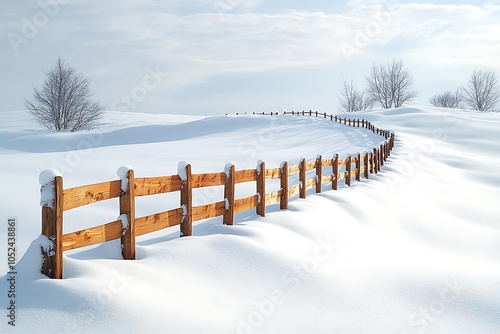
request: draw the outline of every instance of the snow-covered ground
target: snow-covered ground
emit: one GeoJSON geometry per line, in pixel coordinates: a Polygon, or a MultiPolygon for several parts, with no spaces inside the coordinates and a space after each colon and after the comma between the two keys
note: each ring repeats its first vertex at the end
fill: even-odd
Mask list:
{"type": "MultiPolygon", "coordinates": [[[[9,326],[9,276],[0,277],[0,333],[12,333],[418,333],[500,333],[500,173],[500,115],[424,107],[365,112],[346,116],[365,118],[379,127],[396,131],[396,148],[379,174],[333,192],[325,185],[324,192],[291,201],[287,211],[280,211],[278,206],[268,207],[265,219],[249,211],[237,215],[234,226],[224,226],[220,217],[195,223],[192,237],[179,238],[179,226],[137,238],[137,261],[120,260],[119,240],[64,253],[64,280],[49,280],[39,273],[40,198],[38,175],[45,169],[58,168],[64,176],[64,188],[116,179],[116,170],[123,165],[133,166],[137,177],[176,174],[179,160],[191,163],[194,173],[222,171],[227,161],[235,164],[237,169],[255,168],[258,159],[265,161],[268,168],[277,167],[284,159],[294,164],[302,158],[361,152],[381,142],[381,138],[366,130],[347,127],[317,118],[282,116],[236,116],[202,117],[108,112],[95,130],[75,133],[50,133],[43,130],[22,111],[0,113],[0,255],[0,276],[7,273],[7,223],[9,216],[17,219],[16,327],[9,326]]],[[[65,212],[65,233],[115,220],[118,214],[117,201],[112,200],[65,212]]],[[[137,216],[178,207],[178,196],[162,195],[137,198],[137,216]]],[[[195,204],[220,201],[220,191],[207,189],[195,193],[195,204]]],[[[242,197],[254,190],[241,186],[242,197]]]]}

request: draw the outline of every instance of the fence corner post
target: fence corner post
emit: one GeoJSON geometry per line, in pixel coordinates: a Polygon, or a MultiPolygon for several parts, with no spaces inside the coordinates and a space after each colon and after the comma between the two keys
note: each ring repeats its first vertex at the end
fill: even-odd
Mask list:
{"type": "Polygon", "coordinates": [[[122,182],[121,187],[121,193],[119,198],[120,214],[123,226],[123,230],[121,239],[122,251],[122,258],[128,260],[134,260],[136,256],[135,251],[135,182],[134,171],[128,167],[125,166],[120,168],[118,172],[122,182]]]}
{"type": "Polygon", "coordinates": [[[226,180],[224,189],[225,203],[226,209],[223,218],[223,224],[228,225],[233,225],[234,221],[235,191],[235,166],[229,163],[225,165],[226,180]]]}
{"type": "Polygon", "coordinates": [[[181,178],[181,206],[183,210],[183,214],[182,219],[180,226],[180,236],[183,237],[192,235],[192,178],[191,165],[189,164],[179,163],[179,175],[181,178]]]}
{"type": "MultiPolygon", "coordinates": [[[[51,278],[62,279],[63,266],[62,247],[63,215],[63,178],[59,175],[54,175],[53,180],[48,182],[42,181],[42,176],[44,172],[40,175],[42,199],[40,204],[42,205],[42,234],[47,238],[50,243],[41,246],[42,260],[41,273],[51,278]],[[45,197],[52,193],[52,198],[45,197]]],[[[52,173],[52,171],[47,171],[46,175],[52,173]]]]}

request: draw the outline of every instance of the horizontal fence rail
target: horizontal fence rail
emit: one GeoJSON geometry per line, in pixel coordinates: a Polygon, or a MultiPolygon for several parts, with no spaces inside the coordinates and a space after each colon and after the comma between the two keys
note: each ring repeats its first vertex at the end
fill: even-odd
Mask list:
{"type": "Polygon", "coordinates": [[[113,240],[121,239],[123,259],[135,259],[135,237],[179,225],[181,237],[192,236],[192,222],[221,216],[225,225],[233,225],[235,213],[255,209],[257,214],[264,217],[268,205],[279,203],[281,209],[286,211],[290,199],[297,197],[306,198],[307,190],[314,189],[316,193],[321,193],[323,186],[330,184],[333,190],[337,190],[341,179],[350,187],[352,178],[360,182],[361,177],[368,178],[369,174],[378,173],[394,147],[395,137],[394,133],[376,127],[364,119],[348,119],[311,111],[293,112],[283,113],[289,115],[321,117],[348,126],[365,128],[383,137],[385,141],[378,146],[371,148],[369,152],[341,158],[336,154],[332,157],[326,158],[319,156],[313,160],[302,159],[298,164],[290,165],[285,161],[280,167],[266,168],[265,162],[258,162],[256,169],[236,170],[234,165],[227,165],[224,172],[197,174],[191,173],[191,164],[179,165],[179,175],[136,178],[132,169],[127,169],[122,179],[63,189],[63,176],[57,176],[48,184],[41,187],[51,186],[53,190],[53,198],[42,206],[42,233],[51,243],[42,247],[43,262],[41,272],[51,278],[62,278],[63,252],[113,240]],[[119,219],[81,230],[63,234],[63,212],[113,198],[119,198],[119,219]],[[135,216],[135,197],[161,194],[179,192],[180,206],[170,210],[140,217],[135,216]],[[224,198],[217,202],[193,207],[193,189],[213,186],[224,186],[224,198]],[[235,184],[254,182],[256,191],[254,195],[242,198],[236,197],[235,184]],[[266,180],[279,180],[280,189],[273,192],[266,192],[266,180]],[[315,171],[315,176],[307,178],[307,171],[315,171]],[[291,180],[298,183],[293,186],[289,186],[291,180]],[[324,173],[325,167],[329,167],[329,173],[324,173]]]}

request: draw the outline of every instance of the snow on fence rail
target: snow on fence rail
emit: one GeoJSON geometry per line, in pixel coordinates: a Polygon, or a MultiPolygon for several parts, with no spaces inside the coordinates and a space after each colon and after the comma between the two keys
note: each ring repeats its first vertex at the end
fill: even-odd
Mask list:
{"type": "Polygon", "coordinates": [[[297,112],[291,111],[283,114],[321,117],[350,126],[364,128],[385,137],[384,143],[363,155],[348,156],[342,160],[336,153],[332,159],[319,156],[315,160],[307,161],[303,158],[299,164],[290,166],[285,161],[279,168],[266,168],[265,162],[259,162],[256,169],[236,170],[234,165],[227,165],[224,172],[192,174],[191,165],[180,163],[178,175],[136,178],[132,169],[125,167],[119,168],[120,179],[101,183],[86,185],[63,190],[63,178],[56,173],[42,172],[40,179],[42,186],[42,234],[48,238],[42,247],[43,262],[41,272],[51,278],[62,278],[63,252],[69,250],[101,243],[121,238],[123,259],[135,259],[135,237],[170,227],[180,225],[180,236],[192,236],[192,222],[223,215],[223,224],[233,225],[234,214],[255,208],[258,215],[265,217],[266,206],[280,202],[280,209],[284,210],[288,208],[289,199],[295,197],[306,198],[307,189],[315,189],[316,193],[321,193],[323,185],[331,184],[333,190],[337,190],[339,181],[344,179],[346,185],[350,186],[352,177],[359,181],[362,175],[367,179],[370,173],[378,173],[394,146],[394,133],[376,127],[367,121],[348,119],[316,112],[297,112]],[[120,215],[117,220],[71,233],[63,234],[63,213],[68,210],[111,198],[119,198],[120,215]],[[181,207],[141,217],[135,215],[135,197],[167,193],[179,191],[181,207]],[[224,199],[218,202],[193,207],[192,189],[212,186],[224,186],[224,199]],[[237,198],[235,192],[235,184],[253,181],[256,185],[256,194],[245,198],[237,198]],[[266,194],[266,182],[270,179],[280,179],[280,190],[266,194]],[[289,178],[298,176],[299,183],[289,187],[289,178]],[[331,167],[331,174],[323,175],[323,167],[331,167]],[[307,172],[315,170],[315,177],[307,178],[307,172]]]}

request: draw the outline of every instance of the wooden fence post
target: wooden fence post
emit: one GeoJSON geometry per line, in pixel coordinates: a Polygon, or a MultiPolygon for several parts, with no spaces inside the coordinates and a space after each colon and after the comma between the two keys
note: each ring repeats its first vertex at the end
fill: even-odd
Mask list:
{"type": "Polygon", "coordinates": [[[285,211],[288,207],[288,197],[289,193],[288,180],[289,175],[288,168],[288,161],[287,163],[286,161],[282,163],[280,177],[281,192],[280,209],[285,211]]]}
{"type": "Polygon", "coordinates": [[[356,181],[360,182],[361,166],[361,156],[359,152],[356,158],[356,181]]]}
{"type": "Polygon", "coordinates": [[[332,175],[333,173],[332,188],[333,190],[337,190],[338,188],[338,169],[339,171],[338,164],[338,154],[335,154],[334,159],[332,166],[332,175]]]}
{"type": "Polygon", "coordinates": [[[185,179],[181,179],[181,205],[183,209],[183,215],[180,227],[180,236],[183,237],[192,235],[192,176],[191,165],[187,164],[185,167],[185,179]]]}
{"type": "Polygon", "coordinates": [[[375,174],[377,174],[379,170],[378,155],[377,148],[373,148],[374,165],[374,170],[375,174]]]}
{"type": "MultiPolygon", "coordinates": [[[[123,228],[124,228],[121,239],[122,249],[122,258],[129,260],[135,260],[135,208],[134,185],[135,181],[134,175],[134,171],[131,169],[129,169],[126,174],[127,184],[126,190],[122,189],[119,200],[120,210],[120,215],[126,215],[127,223],[123,228]]],[[[122,219],[122,224],[124,223],[122,219]]]]}
{"type": "Polygon", "coordinates": [[[370,172],[372,175],[374,172],[374,156],[373,152],[370,152],[369,158],[370,172]]]}
{"type": "Polygon", "coordinates": [[[299,174],[300,188],[300,198],[306,198],[306,160],[307,159],[303,158],[302,159],[300,162],[300,170],[299,174]]]}
{"type": "Polygon", "coordinates": [[[258,173],[257,178],[257,192],[259,195],[259,202],[256,209],[256,213],[261,216],[265,218],[265,196],[266,192],[265,187],[266,183],[265,174],[266,174],[265,169],[265,164],[264,162],[260,162],[260,164],[257,169],[258,173]]]}
{"type": "MultiPolygon", "coordinates": [[[[50,278],[60,279],[62,278],[63,260],[62,253],[63,209],[63,180],[61,176],[55,176],[53,183],[54,195],[52,205],[46,204],[42,206],[42,235],[46,236],[51,243],[51,245],[42,246],[41,251],[43,259],[41,270],[41,272],[50,278]]],[[[53,186],[49,184],[44,186],[53,186]]]]}
{"type": "Polygon", "coordinates": [[[364,176],[367,180],[369,177],[369,155],[367,152],[364,157],[364,165],[365,169],[364,170],[364,176]]]}
{"type": "Polygon", "coordinates": [[[322,167],[323,169],[322,162],[322,157],[323,156],[319,155],[316,160],[316,193],[321,193],[322,189],[322,167]]]}
{"type": "Polygon", "coordinates": [[[379,161],[380,161],[380,165],[383,166],[384,164],[385,159],[384,154],[384,148],[383,144],[380,144],[379,152],[380,156],[379,161]]]}
{"type": "Polygon", "coordinates": [[[350,186],[350,182],[351,168],[351,156],[350,154],[347,158],[346,169],[346,174],[347,174],[345,178],[345,183],[349,186],[350,186]]]}
{"type": "Polygon", "coordinates": [[[226,210],[223,217],[223,224],[228,225],[233,225],[234,219],[235,194],[235,167],[232,163],[231,165],[227,164],[225,169],[226,175],[226,181],[224,191],[225,200],[226,206],[226,210]]]}

